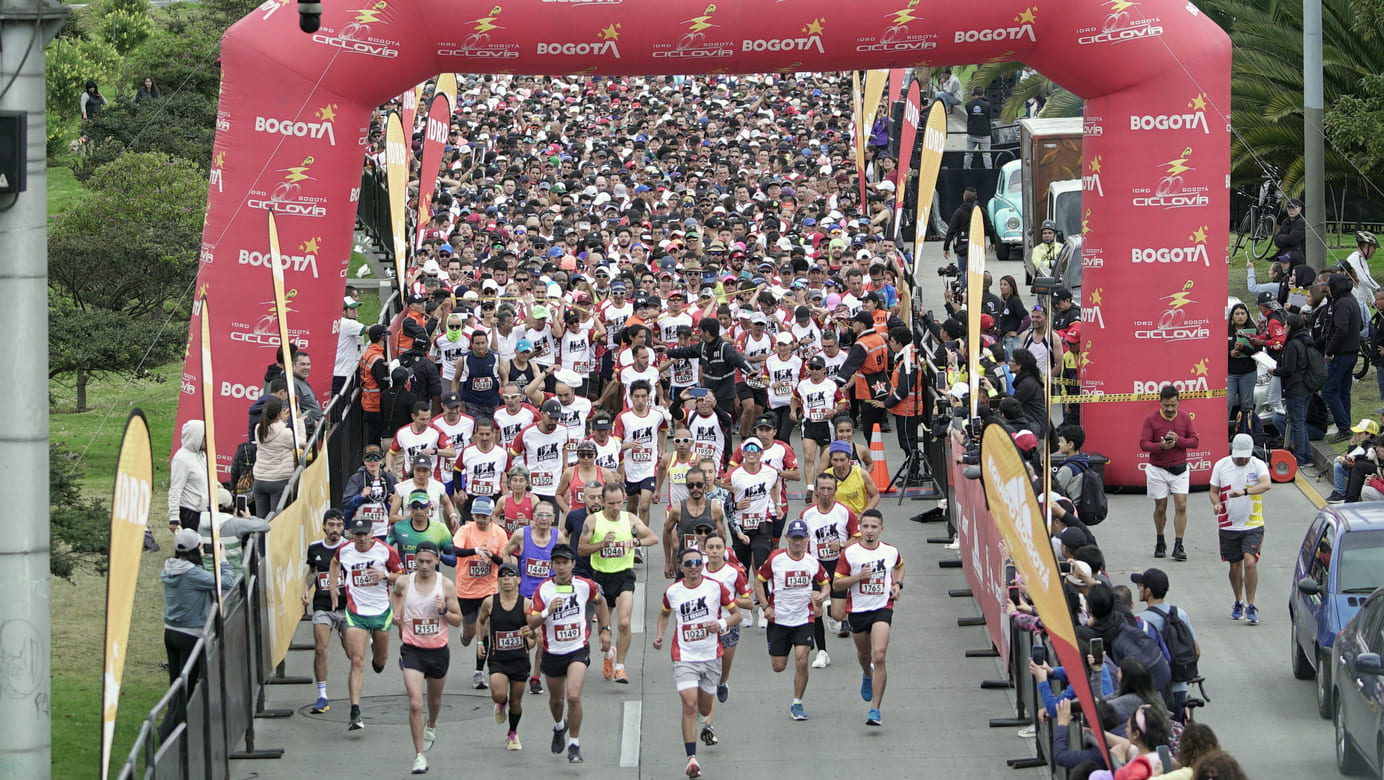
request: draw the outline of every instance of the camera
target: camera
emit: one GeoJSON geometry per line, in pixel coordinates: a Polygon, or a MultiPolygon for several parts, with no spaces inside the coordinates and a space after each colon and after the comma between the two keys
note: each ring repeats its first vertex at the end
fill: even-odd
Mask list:
{"type": "Polygon", "coordinates": [[[944,348],[951,351],[955,351],[960,349],[960,340],[948,340],[943,343],[944,348]]]}
{"type": "Polygon", "coordinates": [[[320,27],[323,4],[315,0],[299,0],[298,5],[300,30],[305,33],[316,33],[320,27]]]}
{"type": "Polygon", "coordinates": [[[942,277],[955,276],[959,276],[960,272],[958,266],[954,263],[952,263],[937,269],[937,274],[942,277]]]}
{"type": "Polygon", "coordinates": [[[235,496],[234,502],[235,512],[239,514],[248,512],[248,496],[241,494],[235,496]]]}

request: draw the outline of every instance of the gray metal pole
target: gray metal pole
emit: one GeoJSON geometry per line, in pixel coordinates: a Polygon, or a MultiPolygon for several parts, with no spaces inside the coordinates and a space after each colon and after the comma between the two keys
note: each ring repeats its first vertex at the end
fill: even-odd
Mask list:
{"type": "Polygon", "coordinates": [[[27,111],[27,192],[0,197],[0,246],[3,250],[0,275],[0,330],[13,336],[19,359],[7,361],[13,378],[11,413],[0,416],[0,468],[14,491],[5,533],[0,535],[0,585],[8,593],[0,608],[0,655],[6,659],[0,674],[0,762],[5,777],[48,778],[51,774],[49,571],[50,527],[48,511],[47,296],[47,204],[45,129],[45,45],[58,31],[69,9],[46,0],[0,0],[0,110],[27,111]]]}
{"type": "Polygon", "coordinates": [[[1326,209],[1324,170],[1323,125],[1324,98],[1322,54],[1322,15],[1321,0],[1304,0],[1304,153],[1306,194],[1304,214],[1309,226],[1306,238],[1306,259],[1311,268],[1320,270],[1325,267],[1326,257],[1325,239],[1326,209]]]}

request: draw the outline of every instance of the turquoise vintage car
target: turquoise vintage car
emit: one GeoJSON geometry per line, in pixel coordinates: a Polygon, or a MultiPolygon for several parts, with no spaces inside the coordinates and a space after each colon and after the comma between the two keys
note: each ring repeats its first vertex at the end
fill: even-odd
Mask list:
{"type": "Polygon", "coordinates": [[[1022,187],[1022,162],[1016,158],[1004,164],[1000,169],[995,192],[986,205],[987,214],[1001,241],[996,247],[997,260],[1019,259],[1023,252],[1022,187]]]}

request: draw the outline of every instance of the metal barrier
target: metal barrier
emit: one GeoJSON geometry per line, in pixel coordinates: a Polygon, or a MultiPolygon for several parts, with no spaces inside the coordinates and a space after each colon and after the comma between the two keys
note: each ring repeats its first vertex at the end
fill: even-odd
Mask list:
{"type": "Polygon", "coordinates": [[[368,235],[378,250],[389,259],[389,267],[393,268],[393,225],[390,213],[389,199],[384,175],[380,168],[374,161],[367,158],[363,167],[357,213],[357,224],[360,230],[368,235]]]}

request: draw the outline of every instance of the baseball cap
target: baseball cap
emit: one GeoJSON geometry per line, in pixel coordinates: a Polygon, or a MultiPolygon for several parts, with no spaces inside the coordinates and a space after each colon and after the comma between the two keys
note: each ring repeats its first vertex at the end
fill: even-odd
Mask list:
{"type": "Polygon", "coordinates": [[[613,422],[609,418],[601,417],[592,421],[592,426],[593,430],[612,430],[613,426],[613,422]]]}
{"type": "Polygon", "coordinates": [[[1066,575],[1066,580],[1070,583],[1077,585],[1083,585],[1091,575],[1091,568],[1085,561],[1070,560],[1071,572],[1066,575]]]}
{"type": "Polygon", "coordinates": [[[433,464],[431,458],[425,455],[418,455],[412,459],[410,466],[413,468],[426,467],[431,468],[433,464]]]}
{"type": "Polygon", "coordinates": [[[811,316],[811,312],[810,308],[804,305],[799,305],[794,311],[794,315],[795,319],[809,319],[811,316]]]}
{"type": "Polygon", "coordinates": [[[1073,526],[1065,529],[1057,536],[1063,545],[1072,550],[1076,550],[1083,546],[1091,543],[1090,537],[1083,529],[1073,526]]]}
{"type": "Polygon", "coordinates": [[[444,408],[460,407],[463,403],[460,394],[454,391],[448,391],[442,395],[441,402],[444,408]]]}
{"type": "Polygon", "coordinates": [[[747,439],[742,445],[742,451],[746,453],[755,452],[762,452],[763,450],[762,444],[758,440],[752,439],[747,439]]]}
{"type": "Polygon", "coordinates": [[[1165,572],[1157,568],[1150,568],[1141,573],[1135,573],[1131,575],[1131,579],[1134,583],[1148,588],[1155,598],[1164,598],[1169,588],[1169,580],[1165,572]]]}
{"type": "Polygon", "coordinates": [[[562,404],[556,399],[549,399],[542,404],[541,412],[553,417],[558,417],[562,411],[562,404]]]}
{"type": "Polygon", "coordinates": [[[382,324],[377,324],[370,327],[368,333],[369,337],[372,342],[377,340],[382,336],[388,334],[388,327],[382,324]]]}
{"type": "Polygon", "coordinates": [[[595,453],[598,449],[594,441],[586,440],[577,445],[576,451],[580,453],[585,452],[595,453]]]}
{"type": "Polygon", "coordinates": [[[417,304],[426,303],[427,297],[420,293],[412,293],[407,298],[407,304],[417,304]]]}
{"type": "Polygon", "coordinates": [[[784,332],[780,332],[776,337],[776,344],[792,344],[794,341],[793,337],[788,333],[784,332]]]}
{"type": "Polygon", "coordinates": [[[969,388],[967,384],[963,382],[957,382],[948,390],[948,394],[959,399],[966,397],[969,391],[969,388]]]}
{"type": "Polygon", "coordinates": [[[499,566],[497,572],[498,576],[519,576],[519,571],[516,565],[506,561],[499,566]]]}
{"type": "Polygon", "coordinates": [[[519,339],[516,344],[516,352],[533,352],[533,345],[531,341],[527,339],[519,339]]]}
{"type": "Polygon", "coordinates": [[[494,503],[493,499],[487,496],[477,496],[472,503],[471,512],[472,515],[489,515],[493,514],[494,508],[494,503]]]}
{"type": "Polygon", "coordinates": [[[809,369],[825,369],[826,366],[824,358],[820,356],[815,356],[810,358],[807,365],[809,369]]]}
{"type": "Polygon", "coordinates": [[[181,528],[174,536],[175,547],[177,551],[188,552],[199,548],[202,543],[202,539],[198,531],[188,528],[181,528]]]}
{"type": "Polygon", "coordinates": [[[767,319],[761,312],[755,312],[750,315],[749,321],[751,325],[767,325],[767,319]]]}
{"type": "Polygon", "coordinates": [[[1072,292],[1066,288],[1059,288],[1054,291],[1052,296],[1054,301],[1072,300],[1073,296],[1072,292]]]}
{"type": "Polygon", "coordinates": [[[763,427],[771,428],[776,430],[778,426],[777,421],[772,417],[765,415],[756,420],[753,427],[756,429],[763,427]]]}
{"type": "Polygon", "coordinates": [[[1231,458],[1247,458],[1252,456],[1253,450],[1253,439],[1249,434],[1241,433],[1235,436],[1232,441],[1231,452],[1231,458]]]}
{"type": "Polygon", "coordinates": [[[874,319],[872,315],[864,311],[861,311],[852,318],[852,321],[864,324],[868,326],[874,326],[874,319]]]}
{"type": "Polygon", "coordinates": [[[360,307],[360,302],[349,296],[344,296],[343,308],[349,308],[354,309],[360,307]]]}
{"type": "Polygon", "coordinates": [[[1350,430],[1355,433],[1367,433],[1371,435],[1377,435],[1380,431],[1380,425],[1375,421],[1367,418],[1363,418],[1350,430]]]}
{"type": "Polygon", "coordinates": [[[1268,305],[1272,303],[1277,299],[1274,293],[1267,291],[1259,293],[1256,300],[1257,305],[1262,306],[1268,305]]]}
{"type": "Polygon", "coordinates": [[[563,558],[569,560],[576,560],[576,555],[572,546],[568,544],[557,544],[554,547],[550,556],[553,559],[563,558]]]}
{"type": "Polygon", "coordinates": [[[784,534],[790,538],[804,538],[808,537],[809,533],[807,525],[802,519],[795,519],[789,523],[784,534]]]}
{"type": "Polygon", "coordinates": [[[352,519],[349,530],[351,534],[370,534],[373,528],[373,524],[370,518],[358,513],[352,519]]]}

